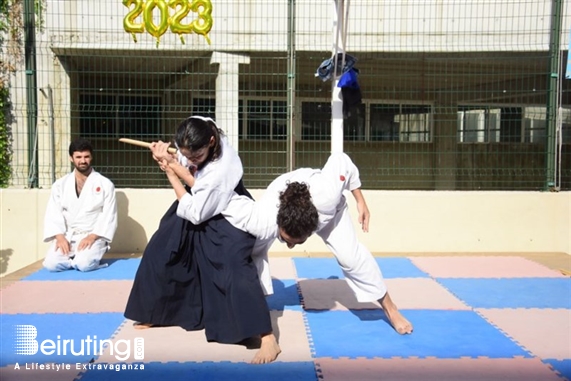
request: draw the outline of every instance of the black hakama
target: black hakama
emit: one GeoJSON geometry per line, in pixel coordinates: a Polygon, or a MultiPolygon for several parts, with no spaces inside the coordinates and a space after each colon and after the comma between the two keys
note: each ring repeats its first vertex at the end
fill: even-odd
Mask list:
{"type": "Polygon", "coordinates": [[[205,330],[207,340],[223,343],[237,343],[245,339],[272,331],[269,310],[259,280],[256,267],[251,258],[255,237],[234,227],[221,214],[197,226],[175,214],[179,201],[175,201],[162,218],[158,229],[150,240],[143,254],[125,310],[125,317],[137,322],[159,326],[179,326],[187,330],[205,330]]]}

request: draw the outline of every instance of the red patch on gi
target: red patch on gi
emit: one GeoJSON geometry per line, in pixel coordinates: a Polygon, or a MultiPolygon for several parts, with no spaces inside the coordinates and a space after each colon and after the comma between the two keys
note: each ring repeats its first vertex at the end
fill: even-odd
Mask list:
{"type": "Polygon", "coordinates": [[[341,181],[345,181],[346,178],[342,175],[341,174],[340,179],[341,181]]]}
{"type": "Polygon", "coordinates": [[[97,186],[96,191],[98,194],[101,190],[101,188],[99,187],[98,188],[97,186]]]}

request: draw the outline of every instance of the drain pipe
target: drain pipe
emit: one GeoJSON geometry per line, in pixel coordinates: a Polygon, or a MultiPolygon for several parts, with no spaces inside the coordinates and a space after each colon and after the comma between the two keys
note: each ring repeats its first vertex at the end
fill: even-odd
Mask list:
{"type": "Polygon", "coordinates": [[[35,9],[34,0],[24,0],[24,15],[25,63],[27,106],[28,145],[29,170],[28,183],[29,188],[38,188],[38,159],[37,155],[38,139],[37,121],[38,113],[37,90],[36,50],[35,33],[35,9]]]}
{"type": "Polygon", "coordinates": [[[53,98],[53,94],[51,86],[47,84],[47,92],[42,88],[38,89],[46,98],[48,102],[48,121],[50,136],[51,167],[51,183],[53,184],[56,180],[56,159],[55,132],[55,128],[53,98]]]}
{"type": "Polygon", "coordinates": [[[287,147],[286,151],[288,156],[286,169],[288,172],[295,169],[295,143],[296,139],[295,128],[296,123],[295,100],[296,66],[296,52],[295,41],[296,37],[295,24],[296,20],[295,15],[296,7],[295,0],[289,0],[288,13],[288,51],[287,96],[287,110],[288,114],[287,119],[287,147]]]}
{"type": "Polygon", "coordinates": [[[562,0],[552,0],[551,22],[550,35],[549,57],[550,73],[548,83],[547,115],[546,116],[547,125],[546,144],[546,173],[545,188],[548,190],[555,190],[556,186],[556,161],[557,122],[558,100],[558,85],[560,81],[560,39],[562,19],[562,0]]]}

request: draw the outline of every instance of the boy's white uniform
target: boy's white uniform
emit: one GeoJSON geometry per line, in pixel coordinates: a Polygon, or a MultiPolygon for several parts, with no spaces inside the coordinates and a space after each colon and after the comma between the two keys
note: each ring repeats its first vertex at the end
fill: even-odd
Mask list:
{"type": "Polygon", "coordinates": [[[336,153],[331,155],[322,169],[303,168],[281,175],[270,184],[261,199],[254,203],[241,198],[235,198],[224,213],[231,223],[257,237],[253,255],[259,271],[262,286],[267,294],[273,293],[268,264],[268,250],[279,234],[277,219],[280,192],[285,190],[289,182],[299,182],[308,184],[313,203],[318,210],[319,222],[316,234],[320,236],[335,256],[343,272],[347,282],[360,302],[370,302],[380,300],[387,292],[379,266],[368,249],[358,241],[357,234],[349,213],[347,203],[342,191],[351,191],[361,186],[358,169],[345,153],[336,153]]]}
{"type": "Polygon", "coordinates": [[[59,179],[53,184],[45,215],[44,226],[44,242],[53,241],[44,261],[44,267],[51,271],[61,271],[73,268],[82,271],[89,271],[99,268],[101,259],[108,249],[117,228],[117,210],[114,184],[108,179],[92,169],[86,180],[79,197],[77,195],[74,171],[59,179]],[[65,255],[59,250],[55,250],[56,241],[54,237],[58,234],[63,234],[70,243],[71,249],[69,255],[65,255]],[[91,247],[80,251],[76,251],[77,246],[82,239],[92,233],[102,237],[95,241],[91,247]]]}

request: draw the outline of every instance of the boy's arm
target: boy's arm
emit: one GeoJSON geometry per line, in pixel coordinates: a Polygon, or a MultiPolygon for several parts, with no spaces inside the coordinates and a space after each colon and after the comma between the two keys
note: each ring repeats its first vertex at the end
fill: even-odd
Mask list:
{"type": "Polygon", "coordinates": [[[358,212],[358,220],[361,225],[364,232],[368,232],[369,221],[370,217],[370,213],[363,195],[360,188],[357,188],[351,191],[356,201],[358,212]]]}

